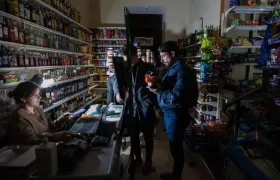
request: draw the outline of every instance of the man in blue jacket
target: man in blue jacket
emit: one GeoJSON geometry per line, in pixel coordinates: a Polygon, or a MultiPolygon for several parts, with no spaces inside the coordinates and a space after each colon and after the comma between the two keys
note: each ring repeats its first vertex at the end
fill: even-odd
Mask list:
{"type": "Polygon", "coordinates": [[[160,107],[164,113],[164,119],[165,125],[170,147],[170,151],[172,156],[174,160],[173,169],[173,173],[162,173],[160,177],[165,180],[180,180],[184,164],[184,159],[183,142],[185,130],[188,125],[191,118],[188,109],[195,105],[194,101],[197,101],[197,83],[195,77],[192,73],[192,69],[188,68],[183,61],[177,59],[176,57],[178,50],[177,42],[173,41],[168,41],[159,48],[162,63],[167,67],[167,71],[161,80],[157,77],[152,77],[152,83],[156,84],[157,89],[151,89],[157,96],[158,103],[160,107]]]}

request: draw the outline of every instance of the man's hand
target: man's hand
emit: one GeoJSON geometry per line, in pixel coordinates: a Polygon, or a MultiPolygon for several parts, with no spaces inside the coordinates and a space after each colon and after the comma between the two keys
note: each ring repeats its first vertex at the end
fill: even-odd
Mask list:
{"type": "Polygon", "coordinates": [[[160,78],[155,76],[152,76],[151,80],[152,84],[152,88],[150,88],[150,91],[156,94],[161,90],[163,89],[162,82],[160,78]]]}
{"type": "Polygon", "coordinates": [[[116,99],[119,104],[123,104],[124,102],[124,101],[120,96],[119,91],[116,95],[116,99]]]}

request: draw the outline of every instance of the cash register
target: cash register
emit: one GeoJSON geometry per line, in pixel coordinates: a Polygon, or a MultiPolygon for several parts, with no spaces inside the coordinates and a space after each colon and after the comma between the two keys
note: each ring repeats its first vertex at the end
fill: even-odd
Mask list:
{"type": "Polygon", "coordinates": [[[68,131],[73,135],[73,139],[69,142],[65,143],[58,143],[58,154],[60,171],[70,171],[81,157],[86,152],[89,147],[94,147],[99,146],[106,147],[110,142],[113,136],[117,130],[117,123],[120,119],[122,115],[122,105],[110,105],[106,106],[96,104],[98,105],[92,105],[77,121],[68,131]]]}

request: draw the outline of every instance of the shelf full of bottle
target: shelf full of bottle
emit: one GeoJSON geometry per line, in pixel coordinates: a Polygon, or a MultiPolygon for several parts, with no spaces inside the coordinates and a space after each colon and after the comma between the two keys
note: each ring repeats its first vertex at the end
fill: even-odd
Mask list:
{"type": "Polygon", "coordinates": [[[98,88],[106,88],[107,85],[106,84],[108,76],[107,71],[108,71],[108,67],[102,67],[104,68],[98,67],[89,67],[86,69],[91,69],[93,73],[97,74],[97,75],[93,77],[94,81],[94,83],[97,83],[98,84],[98,88]]]}
{"type": "MultiPolygon", "coordinates": [[[[46,69],[42,69],[41,72],[43,76],[44,80],[42,86],[43,87],[49,87],[71,82],[85,78],[89,77],[92,78],[96,74],[92,71],[83,67],[82,68],[72,67],[68,67],[66,68],[46,69]]],[[[3,70],[0,74],[0,89],[8,89],[16,87],[19,83],[28,80],[29,76],[33,74],[29,71],[16,71],[7,69],[5,72],[5,68],[3,68],[3,70]]]]}
{"type": "Polygon", "coordinates": [[[42,97],[41,104],[42,109],[46,112],[52,109],[61,105],[62,104],[74,99],[75,98],[83,94],[89,90],[94,89],[98,85],[93,83],[93,79],[90,77],[86,78],[85,76],[85,78],[70,82],[57,85],[48,87],[42,87],[41,90],[42,97]]]}
{"type": "MultiPolygon", "coordinates": [[[[26,24],[29,24],[33,26],[40,27],[41,29],[50,30],[56,31],[56,33],[61,33],[69,38],[73,38],[82,42],[87,43],[91,43],[92,37],[92,32],[80,24],[80,17],[79,12],[69,7],[65,10],[65,14],[61,13],[54,8],[40,0],[4,0],[0,1],[1,5],[0,11],[2,15],[18,20],[26,24]]],[[[63,2],[58,0],[57,0],[54,2],[63,2]]]]}
{"type": "Polygon", "coordinates": [[[51,69],[54,68],[58,68],[76,66],[85,66],[94,65],[89,63],[89,60],[88,60],[83,57],[73,55],[48,52],[44,52],[28,51],[16,48],[13,48],[5,46],[0,46],[0,71],[4,70],[8,71],[9,70],[21,70],[25,69],[32,70],[37,70],[49,68],[51,69]]]}
{"type": "Polygon", "coordinates": [[[52,52],[56,52],[69,54],[82,55],[90,55],[92,50],[91,46],[87,45],[83,45],[79,42],[73,40],[59,35],[50,33],[46,31],[41,30],[28,25],[24,25],[17,21],[6,18],[0,16],[0,44],[5,46],[16,47],[28,50],[32,50],[52,52]]]}
{"type": "MultiPolygon", "coordinates": [[[[64,103],[46,112],[46,114],[52,121],[57,119],[65,113],[68,112],[74,112],[80,109],[86,108],[88,106],[94,103],[100,99],[101,97],[97,95],[96,94],[95,89],[91,89],[81,94],[75,98],[64,103]]],[[[42,108],[42,103],[41,106],[42,108]]]]}

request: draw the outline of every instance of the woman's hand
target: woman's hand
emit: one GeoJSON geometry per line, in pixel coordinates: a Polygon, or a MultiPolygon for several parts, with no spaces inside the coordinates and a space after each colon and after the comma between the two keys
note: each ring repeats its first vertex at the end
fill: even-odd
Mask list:
{"type": "Polygon", "coordinates": [[[72,139],[72,137],[70,133],[66,131],[60,131],[62,132],[58,132],[53,134],[53,138],[55,142],[62,141],[67,141],[71,139],[72,139]]]}
{"type": "Polygon", "coordinates": [[[69,121],[71,119],[71,115],[74,115],[72,113],[68,112],[67,112],[63,115],[63,119],[66,121],[69,121]]]}

